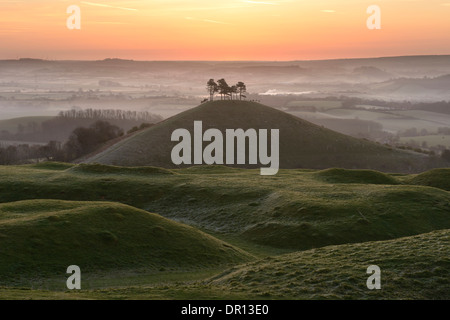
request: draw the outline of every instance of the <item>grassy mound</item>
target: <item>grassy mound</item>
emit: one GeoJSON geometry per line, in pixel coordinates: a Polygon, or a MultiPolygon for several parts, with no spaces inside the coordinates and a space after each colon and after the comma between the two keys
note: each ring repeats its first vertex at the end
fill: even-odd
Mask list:
{"type": "MultiPolygon", "coordinates": [[[[280,169],[299,168],[322,169],[334,167],[380,170],[386,172],[418,172],[436,167],[437,163],[431,163],[431,159],[423,155],[389,148],[362,139],[358,139],[335,132],[286,113],[258,103],[245,101],[215,101],[206,103],[181,113],[121,141],[83,161],[89,163],[95,162],[109,165],[132,166],[155,166],[167,168],[174,168],[187,167],[192,165],[175,166],[171,159],[171,151],[178,142],[171,141],[172,131],[182,128],[188,130],[193,137],[193,129],[194,121],[202,121],[203,131],[212,128],[219,129],[224,135],[227,129],[279,129],[279,149],[280,169]]],[[[259,168],[260,165],[230,165],[234,167],[259,168]]],[[[203,148],[209,143],[204,142],[203,148]]]]}
{"type": "Polygon", "coordinates": [[[249,292],[249,298],[325,299],[450,299],[450,242],[450,230],[442,230],[416,236],[387,241],[326,247],[269,258],[232,269],[210,280],[207,286],[219,289],[230,294],[234,292],[249,292]],[[368,290],[366,283],[369,276],[366,271],[369,265],[378,265],[381,269],[381,290],[368,290]]]}
{"type": "Polygon", "coordinates": [[[67,267],[74,264],[80,266],[82,272],[93,272],[105,270],[130,270],[139,269],[156,271],[166,269],[188,270],[241,262],[250,258],[248,254],[228,244],[186,225],[174,222],[157,215],[125,205],[105,202],[72,202],[53,200],[30,200],[0,204],[0,277],[3,283],[18,281],[23,278],[37,278],[64,274],[67,267]]]}
{"type": "Polygon", "coordinates": [[[114,201],[155,212],[167,218],[196,226],[206,230],[228,234],[254,244],[270,246],[276,248],[294,250],[305,250],[322,246],[378,240],[385,240],[450,228],[450,193],[436,188],[410,185],[363,184],[352,183],[342,184],[329,183],[317,177],[317,172],[294,170],[282,170],[277,176],[260,176],[257,170],[229,169],[198,167],[194,169],[178,169],[175,174],[148,174],[82,173],[72,169],[62,171],[34,169],[23,166],[0,167],[0,203],[31,199],[56,199],[76,201],[114,201]]]}
{"type": "Polygon", "coordinates": [[[379,184],[394,185],[399,183],[396,179],[384,173],[371,170],[353,170],[336,168],[332,168],[316,172],[316,175],[318,178],[330,183],[349,183],[372,184],[379,184]]]}
{"type": "Polygon", "coordinates": [[[74,164],[59,162],[45,161],[47,162],[42,162],[34,164],[26,165],[23,166],[25,167],[36,168],[40,169],[49,170],[58,170],[62,171],[68,169],[69,169],[75,166],[74,164]]]}
{"type": "MultiPolygon", "coordinates": [[[[306,249],[336,244],[352,243],[377,240],[384,240],[419,234],[436,230],[450,228],[450,194],[444,191],[440,191],[422,187],[408,186],[393,186],[388,189],[378,188],[358,197],[354,196],[349,198],[343,193],[334,194],[342,199],[327,201],[323,195],[323,201],[310,202],[295,206],[292,202],[278,207],[275,216],[270,219],[265,219],[247,228],[242,234],[246,239],[261,244],[283,248],[306,249]]],[[[334,196],[330,192],[329,199],[334,196]]]]}
{"type": "Polygon", "coordinates": [[[94,163],[96,164],[80,164],[75,166],[70,169],[71,171],[84,173],[103,174],[151,174],[174,174],[174,172],[170,170],[166,169],[148,166],[140,167],[125,167],[106,165],[100,164],[94,163]]]}
{"type": "Polygon", "coordinates": [[[445,190],[450,191],[450,168],[443,168],[441,169],[434,169],[420,174],[414,177],[407,182],[417,185],[429,186],[445,190]]]}

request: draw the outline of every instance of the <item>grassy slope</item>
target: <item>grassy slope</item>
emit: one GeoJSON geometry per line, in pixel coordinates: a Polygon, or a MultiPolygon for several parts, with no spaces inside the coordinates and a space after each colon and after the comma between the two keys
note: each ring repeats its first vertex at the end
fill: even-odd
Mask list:
{"type": "MultiPolygon", "coordinates": [[[[171,170],[149,167],[124,168],[99,165],[77,165],[58,163],[43,163],[35,165],[0,167],[0,266],[0,298],[82,299],[87,298],[112,299],[142,298],[147,299],[177,299],[320,298],[445,298],[448,286],[448,246],[448,235],[450,208],[450,193],[438,188],[412,185],[420,175],[385,174],[366,170],[281,170],[277,176],[265,177],[259,175],[259,171],[213,166],[171,170]],[[82,264],[84,289],[80,292],[63,293],[67,264],[82,264]],[[369,292],[365,287],[367,263],[380,264],[386,283],[381,291],[369,292]],[[60,200],[95,201],[104,200],[133,205],[199,227],[193,228],[122,204],[110,202],[69,202],[60,200]],[[224,271],[226,264],[237,264],[251,258],[242,249],[264,260],[224,271]],[[391,239],[417,234],[423,235],[383,242],[369,242],[373,240],[391,239]],[[12,201],[51,198],[58,200],[12,201]],[[51,289],[30,291],[30,287],[51,289]],[[279,256],[300,249],[305,251],[279,256]],[[197,230],[210,232],[215,238],[197,230]],[[17,285],[29,288],[23,291],[17,285]]],[[[430,171],[433,178],[442,178],[443,172],[430,171]]]]}
{"type": "Polygon", "coordinates": [[[446,299],[450,299],[450,280],[448,276],[450,269],[450,230],[442,230],[416,236],[386,241],[333,246],[271,257],[232,268],[203,281],[170,283],[166,284],[140,285],[73,292],[60,292],[11,288],[0,288],[0,298],[21,299],[28,296],[37,299],[219,299],[446,299]],[[367,267],[374,264],[381,268],[381,290],[367,290],[366,281],[369,276],[366,272],[367,267]]]}
{"type": "Polygon", "coordinates": [[[171,170],[148,168],[126,168],[91,165],[74,166],[68,169],[63,164],[58,171],[50,164],[51,171],[44,166],[0,167],[0,202],[50,198],[81,201],[115,201],[151,211],[172,219],[190,224],[217,235],[224,234],[255,244],[295,250],[303,250],[327,245],[376,240],[383,240],[412,235],[450,227],[450,192],[435,188],[403,184],[395,176],[369,171],[328,170],[319,172],[304,170],[283,170],[276,176],[260,176],[257,170],[234,169],[225,167],[197,167],[189,169],[171,170]]]}
{"type": "Polygon", "coordinates": [[[354,138],[320,127],[301,119],[283,112],[254,102],[234,101],[217,101],[206,103],[197,107],[181,113],[114,145],[103,152],[90,158],[85,162],[97,162],[105,164],[133,166],[149,165],[170,168],[174,167],[170,157],[172,149],[178,142],[171,142],[171,134],[175,129],[184,128],[190,131],[192,135],[194,121],[203,120],[203,130],[210,128],[216,128],[222,131],[233,128],[276,129],[280,129],[280,168],[326,168],[333,167],[373,169],[398,172],[423,171],[431,165],[436,166],[437,164],[431,164],[425,156],[387,148],[371,142],[354,138]]]}
{"type": "Polygon", "coordinates": [[[448,276],[450,269],[450,230],[442,230],[416,236],[386,241],[346,245],[333,246],[269,258],[232,269],[210,281],[209,286],[223,286],[223,291],[236,292],[244,291],[252,293],[256,296],[277,298],[326,299],[450,299],[450,280],[448,276]],[[381,290],[369,291],[366,286],[367,275],[366,270],[368,266],[375,264],[381,268],[381,290]]]}
{"type": "Polygon", "coordinates": [[[134,270],[156,271],[173,270],[185,271],[197,268],[211,268],[250,260],[251,256],[243,251],[191,227],[166,219],[161,216],[118,203],[102,202],[72,202],[57,200],[27,200],[16,202],[0,204],[0,276],[3,284],[19,282],[23,279],[40,278],[57,274],[63,274],[69,265],[76,264],[86,273],[103,271],[134,270]]]}
{"type": "Polygon", "coordinates": [[[450,168],[443,168],[439,169],[434,169],[415,176],[407,181],[412,184],[428,186],[438,188],[445,190],[450,191],[450,168]]]}

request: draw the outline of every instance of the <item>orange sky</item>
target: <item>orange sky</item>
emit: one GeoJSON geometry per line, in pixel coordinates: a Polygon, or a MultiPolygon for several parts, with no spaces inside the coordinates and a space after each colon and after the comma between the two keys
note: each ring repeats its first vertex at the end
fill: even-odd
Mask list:
{"type": "Polygon", "coordinates": [[[160,0],[118,1],[92,0],[88,1],[61,0],[0,0],[0,59],[28,57],[50,59],[91,59],[118,58],[142,60],[290,60],[432,54],[450,54],[450,0],[386,0],[372,1],[350,0],[341,1],[331,0],[298,1],[293,0],[160,0]],[[380,6],[382,30],[367,30],[366,21],[369,16],[366,12],[367,7],[374,4],[380,6]],[[81,30],[69,30],[66,26],[67,15],[66,8],[70,5],[78,5],[81,10],[81,30]]]}

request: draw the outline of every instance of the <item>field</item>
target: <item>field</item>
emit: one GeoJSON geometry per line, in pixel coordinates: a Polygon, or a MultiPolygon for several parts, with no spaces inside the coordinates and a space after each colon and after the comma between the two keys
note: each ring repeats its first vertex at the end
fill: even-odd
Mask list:
{"type": "Polygon", "coordinates": [[[418,145],[418,146],[422,146],[423,143],[426,143],[426,146],[434,146],[441,145],[447,148],[448,150],[450,147],[450,135],[425,135],[427,136],[406,137],[401,137],[400,140],[401,143],[409,143],[412,141],[418,145]]]}
{"type": "Polygon", "coordinates": [[[438,169],[417,175],[389,174],[368,170],[329,169],[325,170],[281,170],[277,176],[260,176],[258,170],[212,166],[170,170],[151,167],[118,167],[95,164],[42,163],[35,165],[0,167],[0,298],[25,299],[251,299],[449,299],[449,261],[450,198],[449,187],[450,169],[438,169]],[[65,268],[73,263],[79,265],[82,271],[82,291],[68,292],[65,288],[65,268]],[[383,291],[370,291],[365,287],[366,267],[376,263],[383,271],[383,291]]]}
{"type": "Polygon", "coordinates": [[[4,130],[8,131],[12,133],[16,133],[18,129],[18,126],[21,125],[25,127],[29,123],[36,123],[40,127],[41,123],[45,121],[54,118],[50,116],[36,116],[34,117],[22,117],[10,119],[0,120],[0,130],[4,130]]]}

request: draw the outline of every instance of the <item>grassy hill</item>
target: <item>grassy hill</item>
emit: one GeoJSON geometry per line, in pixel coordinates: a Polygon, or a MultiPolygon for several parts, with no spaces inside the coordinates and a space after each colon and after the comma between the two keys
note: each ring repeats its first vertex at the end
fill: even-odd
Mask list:
{"type": "Polygon", "coordinates": [[[152,167],[125,167],[96,164],[71,164],[50,162],[21,166],[0,166],[0,298],[98,299],[246,299],[253,298],[318,299],[334,298],[341,299],[448,299],[450,196],[445,184],[430,186],[414,185],[430,181],[445,182],[446,169],[434,170],[417,175],[389,174],[367,170],[328,169],[324,170],[283,169],[275,176],[260,176],[259,171],[221,166],[199,166],[181,169],[167,169],[152,167]],[[73,264],[80,265],[82,272],[82,291],[65,293],[66,267],[73,264]],[[369,264],[378,264],[382,270],[382,291],[370,291],[365,287],[366,269],[369,264]]]}
{"type": "Polygon", "coordinates": [[[84,273],[88,274],[93,272],[127,270],[155,271],[172,270],[184,271],[199,268],[209,268],[248,261],[252,257],[243,251],[196,229],[164,218],[158,215],[121,204],[106,202],[78,202],[55,200],[28,200],[0,204],[0,275],[1,283],[19,283],[25,279],[37,279],[63,274],[69,265],[78,265],[84,273]]]}
{"type": "Polygon", "coordinates": [[[93,164],[74,165],[47,163],[45,164],[10,167],[0,167],[0,202],[10,202],[29,199],[55,199],[77,201],[109,201],[118,202],[156,213],[171,219],[198,227],[217,236],[228,235],[235,239],[256,245],[293,250],[303,250],[330,245],[378,240],[384,240],[413,235],[440,229],[450,228],[450,192],[441,189],[409,184],[410,176],[387,175],[376,171],[331,169],[323,171],[303,170],[281,170],[277,176],[260,176],[257,170],[249,170],[219,166],[194,167],[185,169],[161,169],[149,167],[128,168],[93,164]]]}
{"type": "Polygon", "coordinates": [[[219,289],[230,294],[234,292],[250,292],[250,296],[256,298],[313,299],[450,299],[450,280],[448,276],[450,269],[450,230],[442,230],[416,236],[380,242],[332,246],[268,258],[234,268],[212,279],[207,283],[208,287],[219,289]],[[366,286],[367,275],[366,270],[369,265],[378,265],[381,269],[381,290],[368,290],[366,286]]]}
{"type": "Polygon", "coordinates": [[[450,280],[448,276],[450,269],[450,229],[387,241],[361,243],[327,247],[269,257],[231,268],[202,280],[159,284],[160,283],[134,285],[125,287],[121,286],[72,292],[20,289],[8,287],[0,287],[0,297],[11,299],[21,299],[25,297],[39,299],[230,299],[293,299],[297,300],[310,299],[413,299],[449,300],[450,296],[450,280]],[[366,273],[367,267],[375,264],[381,268],[381,290],[368,290],[365,283],[370,275],[366,273]]]}
{"type": "MultiPolygon", "coordinates": [[[[203,131],[212,128],[217,128],[224,133],[226,129],[280,129],[280,168],[310,168],[321,169],[333,167],[339,167],[353,169],[374,169],[389,172],[419,172],[439,164],[430,162],[429,158],[423,155],[388,148],[371,142],[350,137],[324,128],[278,110],[254,102],[240,101],[217,101],[206,103],[161,122],[154,126],[116,144],[85,161],[89,163],[97,162],[103,164],[127,166],[155,166],[167,168],[176,168],[171,159],[171,150],[178,142],[171,142],[171,134],[175,129],[184,128],[190,131],[192,136],[194,121],[203,121],[203,131]]],[[[241,167],[255,168],[260,166],[241,165],[241,167]]]]}
{"type": "Polygon", "coordinates": [[[445,190],[450,191],[450,168],[442,168],[440,169],[434,169],[420,174],[415,176],[409,180],[409,183],[419,185],[429,186],[445,190]]]}

